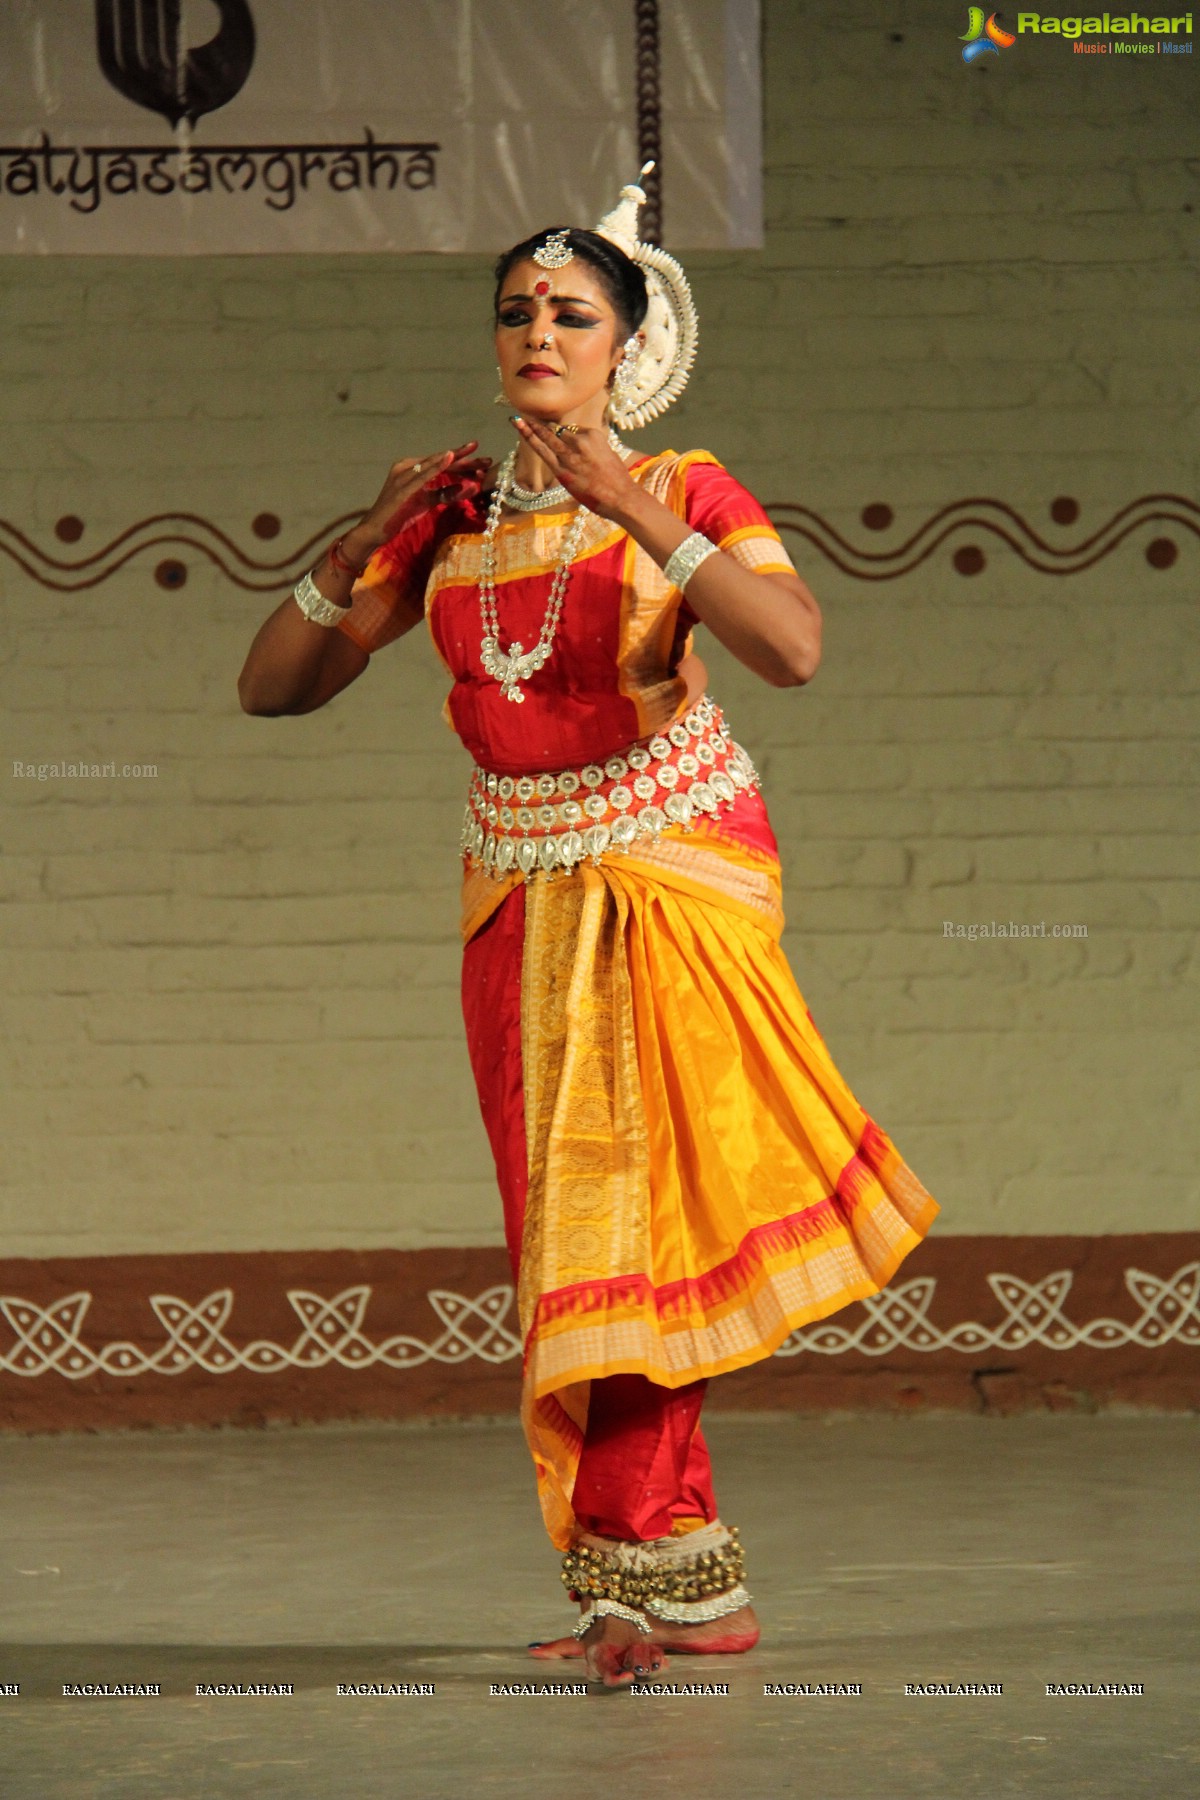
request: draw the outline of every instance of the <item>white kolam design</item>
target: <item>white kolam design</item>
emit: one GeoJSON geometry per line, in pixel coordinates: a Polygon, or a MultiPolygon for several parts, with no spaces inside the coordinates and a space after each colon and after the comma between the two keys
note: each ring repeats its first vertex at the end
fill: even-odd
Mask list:
{"type": "MultiPolygon", "coordinates": [[[[316,1369],[336,1363],[346,1368],[410,1370],[427,1363],[508,1362],[521,1355],[511,1284],[496,1284],[474,1299],[436,1288],[425,1296],[441,1329],[428,1340],[405,1332],[374,1342],[363,1328],[372,1288],[365,1284],[347,1288],[329,1300],[304,1289],[287,1290],[301,1327],[291,1346],[259,1338],[239,1347],[225,1334],[235,1300],[232,1288],[219,1289],[195,1304],[171,1295],[151,1295],[149,1302],[166,1336],[153,1350],[121,1340],[93,1349],[81,1336],[92,1294],[82,1290],[44,1307],[22,1298],[0,1297],[0,1311],[16,1340],[0,1357],[0,1373],[30,1378],[53,1373],[75,1380],[102,1373],[125,1377],[150,1373],[176,1374],[197,1366],[216,1376],[242,1370],[267,1375],[287,1368],[316,1369]]],[[[820,1323],[795,1331],[774,1355],[861,1353],[878,1357],[894,1350],[977,1352],[991,1349],[1017,1350],[1037,1343],[1055,1351],[1200,1344],[1200,1260],[1163,1279],[1132,1267],[1125,1270],[1126,1288],[1140,1311],[1131,1322],[1103,1317],[1075,1325],[1063,1312],[1073,1279],[1070,1271],[1057,1271],[1034,1283],[1002,1272],[986,1277],[1005,1314],[998,1326],[966,1322],[943,1329],[928,1320],[937,1282],[931,1277],[913,1278],[858,1303],[866,1316],[856,1325],[820,1323]]]]}
{"type": "Polygon", "coordinates": [[[426,1297],[443,1329],[431,1341],[401,1333],[375,1343],[362,1330],[372,1290],[368,1284],[348,1288],[330,1299],[302,1289],[288,1290],[288,1299],[300,1318],[301,1330],[290,1346],[257,1339],[239,1348],[225,1333],[234,1302],[233,1289],[219,1289],[195,1305],[171,1295],[152,1295],[149,1302],[166,1335],[166,1342],[149,1351],[130,1342],[114,1342],[92,1350],[80,1336],[91,1293],[80,1291],[44,1308],[23,1299],[0,1298],[0,1310],[18,1340],[0,1359],[0,1371],[27,1377],[53,1372],[74,1380],[100,1373],[128,1376],[152,1373],[175,1374],[196,1366],[216,1375],[244,1370],[267,1375],[286,1368],[317,1369],[335,1362],[346,1368],[369,1368],[381,1363],[399,1371],[431,1362],[450,1364],[476,1358],[489,1363],[502,1363],[521,1355],[520,1336],[504,1322],[514,1300],[511,1286],[499,1283],[473,1299],[443,1290],[431,1290],[426,1297]]]}
{"type": "Polygon", "coordinates": [[[1168,1343],[1200,1344],[1200,1262],[1193,1262],[1164,1279],[1132,1267],[1125,1270],[1126,1289],[1142,1310],[1132,1323],[1103,1317],[1076,1326],[1062,1311],[1074,1280],[1071,1271],[1053,1272],[1034,1284],[1011,1274],[993,1273],[985,1278],[1006,1316],[993,1328],[969,1321],[941,1330],[927,1317],[937,1284],[933,1277],[915,1277],[860,1301],[867,1318],[852,1327],[823,1322],[794,1332],[775,1354],[787,1357],[806,1352],[835,1356],[850,1351],[879,1356],[899,1348],[928,1352],[946,1350],[970,1354],[987,1349],[1017,1350],[1036,1343],[1060,1352],[1080,1348],[1116,1349],[1132,1345],[1157,1349],[1168,1343]]]}

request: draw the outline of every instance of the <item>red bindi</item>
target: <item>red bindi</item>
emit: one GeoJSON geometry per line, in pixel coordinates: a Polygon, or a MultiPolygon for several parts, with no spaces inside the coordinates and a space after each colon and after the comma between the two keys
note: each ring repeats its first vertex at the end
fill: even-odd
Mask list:
{"type": "Polygon", "coordinates": [[[549,293],[550,289],[550,285],[547,280],[541,279],[535,283],[534,290],[535,295],[539,296],[543,296],[549,293]]]}

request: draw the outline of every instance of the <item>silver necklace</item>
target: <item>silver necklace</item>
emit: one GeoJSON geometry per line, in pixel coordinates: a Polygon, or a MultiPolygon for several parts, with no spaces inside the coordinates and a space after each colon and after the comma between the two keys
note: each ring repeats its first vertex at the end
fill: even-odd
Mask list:
{"type": "Polygon", "coordinates": [[[517,454],[515,447],[503,461],[490,505],[481,551],[480,600],[484,635],[481,642],[481,659],[484,669],[500,683],[502,696],[511,701],[524,702],[526,696],[518,684],[541,668],[550,655],[570,575],[571,565],[591,514],[583,505],[564,535],[563,545],[553,577],[547,608],[537,643],[527,652],[519,641],[514,641],[507,652],[500,651],[495,584],[495,542],[502,507],[511,497],[512,476],[517,454]]]}
{"type": "MultiPolygon", "coordinates": [[[[508,505],[518,511],[529,512],[548,510],[570,504],[572,498],[565,487],[558,483],[540,491],[528,489],[512,478],[506,498],[508,505]]],[[[625,456],[629,454],[629,447],[625,445],[613,429],[609,427],[607,432],[609,444],[618,454],[625,456]]]]}

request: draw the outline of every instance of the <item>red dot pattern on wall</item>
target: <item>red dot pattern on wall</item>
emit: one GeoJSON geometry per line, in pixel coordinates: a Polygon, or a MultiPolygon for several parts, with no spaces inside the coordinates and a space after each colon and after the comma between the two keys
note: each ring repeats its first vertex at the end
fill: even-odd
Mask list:
{"type": "MultiPolygon", "coordinates": [[[[1090,530],[1078,527],[1083,508],[1075,497],[1059,493],[1047,505],[1056,526],[1077,525],[1071,541],[1064,543],[1059,532],[1044,533],[1030,516],[1000,499],[984,496],[964,498],[938,507],[886,549],[868,548],[866,541],[853,542],[818,512],[797,502],[767,502],[766,510],[786,540],[803,573],[814,572],[812,551],[836,570],[857,581],[892,581],[906,577],[923,564],[946,564],[968,578],[1008,560],[1018,560],[1037,573],[1061,577],[1080,574],[1115,554],[1141,551],[1150,567],[1160,572],[1172,566],[1181,554],[1181,537],[1191,549],[1200,538],[1200,502],[1177,493],[1149,493],[1118,506],[1090,530]],[[1177,527],[1170,538],[1159,535],[1164,524],[1177,527]],[[1159,533],[1146,534],[1146,526],[1158,526],[1159,533]]],[[[860,522],[867,531],[880,531],[893,522],[892,508],[877,500],[861,510],[860,522]]]]}
{"type": "MultiPolygon", "coordinates": [[[[1150,570],[1167,571],[1200,542],[1200,502],[1175,493],[1150,493],[1115,508],[1104,521],[1064,543],[1057,531],[1045,535],[1029,517],[1002,500],[975,495],[937,507],[885,548],[869,548],[870,536],[853,541],[816,510],[796,502],[768,502],[765,509],[787,542],[802,573],[819,580],[826,567],[859,582],[897,581],[926,563],[970,576],[1015,560],[1037,573],[1062,577],[1081,573],[1115,554],[1140,554],[1150,570]]],[[[167,591],[183,587],[198,559],[215,567],[224,580],[248,592],[279,595],[291,588],[325,546],[359,520],[358,511],[330,520],[319,531],[277,553],[254,553],[214,520],[188,512],[154,514],[116,531],[102,547],[74,558],[59,556],[8,520],[0,518],[0,552],[33,581],[52,591],[73,592],[98,587],[129,566],[145,570],[147,551],[176,551],[150,566],[154,579],[167,591]]],[[[878,500],[859,509],[862,533],[880,533],[896,525],[893,507],[878,500]]],[[[1082,510],[1079,501],[1061,494],[1048,503],[1049,515],[1059,527],[1076,523],[1082,510]]],[[[252,516],[248,532],[259,541],[279,537],[284,525],[278,514],[264,511],[252,516]]],[[[85,530],[83,519],[66,513],[52,527],[60,543],[76,543],[85,530]]]]}

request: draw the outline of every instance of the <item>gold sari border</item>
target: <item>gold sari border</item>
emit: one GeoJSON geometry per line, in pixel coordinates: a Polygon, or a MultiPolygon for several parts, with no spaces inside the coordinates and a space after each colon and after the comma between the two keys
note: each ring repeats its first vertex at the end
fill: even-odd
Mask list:
{"type": "Polygon", "coordinates": [[[596,1319],[590,1326],[560,1335],[538,1336],[528,1345],[525,1385],[534,1401],[572,1385],[618,1373],[639,1373],[661,1386],[676,1387],[746,1367],[772,1354],[794,1330],[833,1314],[849,1304],[880,1293],[905,1258],[918,1246],[939,1208],[932,1200],[925,1216],[903,1230],[876,1273],[864,1273],[816,1297],[800,1298],[801,1277],[813,1262],[773,1272],[747,1302],[710,1326],[665,1333],[643,1315],[614,1324],[610,1319],[596,1319]]]}
{"type": "Polygon", "coordinates": [[[691,833],[690,840],[679,827],[674,836],[665,831],[656,842],[634,847],[622,858],[613,858],[611,865],[618,878],[626,870],[742,916],[765,931],[772,940],[779,942],[785,923],[781,897],[782,886],[778,858],[714,834],[691,833]]]}

